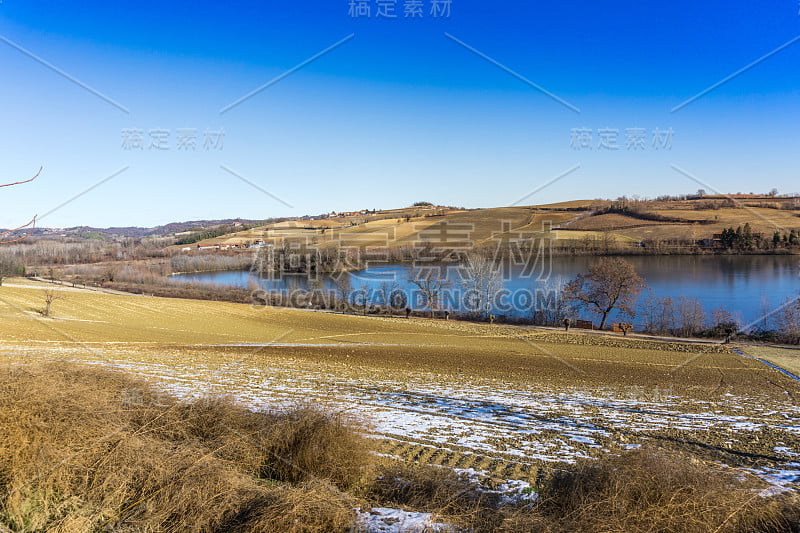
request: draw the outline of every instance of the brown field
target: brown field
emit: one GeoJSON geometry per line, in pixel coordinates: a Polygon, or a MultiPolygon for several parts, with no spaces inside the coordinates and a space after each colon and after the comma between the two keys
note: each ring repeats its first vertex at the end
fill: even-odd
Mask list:
{"type": "Polygon", "coordinates": [[[199,244],[239,244],[261,239],[267,243],[296,242],[323,247],[346,246],[370,247],[375,246],[398,246],[426,242],[434,246],[444,245],[445,241],[437,240],[437,233],[453,228],[458,232],[467,231],[465,238],[477,243],[487,242],[493,237],[501,236],[504,227],[517,231],[542,231],[542,221],[547,220],[558,222],[573,219],[576,213],[545,213],[522,207],[513,207],[465,211],[449,210],[440,215],[424,211],[393,212],[386,212],[354,218],[355,225],[351,225],[350,220],[334,218],[327,220],[282,222],[203,241],[199,244]],[[405,214],[413,215],[409,221],[404,220],[405,214]]]}
{"type": "Polygon", "coordinates": [[[633,228],[645,226],[656,226],[663,225],[663,222],[637,219],[632,217],[613,213],[586,217],[569,224],[569,229],[596,231],[608,231],[629,228],[633,228]]]}
{"type": "Polygon", "coordinates": [[[744,358],[721,346],[657,342],[517,327],[436,320],[357,316],[227,303],[105,294],[60,288],[52,319],[39,317],[43,287],[27,280],[6,282],[0,289],[0,347],[7,363],[65,359],[103,364],[131,370],[179,393],[192,396],[210,392],[232,394],[253,407],[304,399],[335,407],[349,405],[374,422],[372,433],[386,444],[390,454],[417,461],[517,475],[575,456],[596,456],[601,448],[646,441],[671,442],[683,432],[695,443],[691,447],[735,463],[777,465],[784,459],[774,448],[800,449],[797,435],[786,427],[785,413],[794,420],[794,398],[800,398],[799,383],[753,359],[744,358]],[[647,415],[623,410],[632,400],[648,406],[647,415]],[[711,421],[691,414],[676,416],[674,412],[697,413],[712,410],[711,421]],[[760,440],[752,440],[749,419],[759,428],[760,440]],[[526,428],[543,426],[533,443],[526,428]]]}
{"type": "Polygon", "coordinates": [[[749,223],[755,232],[764,232],[769,238],[774,231],[783,231],[787,232],[792,229],[800,229],[800,218],[797,211],[771,209],[755,207],[748,208],[723,208],[716,210],[678,210],[674,209],[656,210],[655,212],[662,215],[690,219],[697,219],[714,220],[716,223],[701,226],[705,232],[711,231],[715,233],[726,227],[735,227],[749,223]]]}
{"type": "Polygon", "coordinates": [[[527,207],[546,209],[548,210],[569,209],[583,209],[605,207],[611,203],[606,200],[569,200],[571,201],[566,201],[547,204],[536,205],[527,207]]]}
{"type": "MultiPolygon", "coordinates": [[[[467,225],[470,240],[477,245],[490,245],[509,236],[518,237],[520,232],[541,232],[545,221],[557,228],[562,226],[582,233],[562,232],[554,233],[556,241],[570,241],[609,233],[623,246],[650,239],[659,240],[707,239],[729,227],[736,227],[749,223],[755,232],[761,232],[769,239],[776,230],[786,233],[793,229],[800,230],[800,210],[770,208],[761,206],[766,200],[743,200],[735,207],[707,208],[708,204],[718,200],[711,198],[698,200],[645,202],[638,207],[643,210],[668,217],[684,219],[685,223],[655,222],[617,214],[587,215],[593,210],[609,206],[609,201],[583,200],[535,206],[461,210],[442,208],[406,208],[350,217],[323,220],[282,222],[204,241],[201,244],[240,244],[262,239],[269,243],[294,242],[325,247],[345,244],[351,246],[398,246],[427,242],[434,246],[445,245],[435,240],[434,234],[440,227],[452,225],[457,231],[467,225]]],[[[790,200],[774,199],[769,205],[789,205],[790,200]]]]}

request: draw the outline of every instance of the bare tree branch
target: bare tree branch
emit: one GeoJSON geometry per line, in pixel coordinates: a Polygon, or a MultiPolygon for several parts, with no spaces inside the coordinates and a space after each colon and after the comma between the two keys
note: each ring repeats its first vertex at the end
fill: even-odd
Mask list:
{"type": "Polygon", "coordinates": [[[0,237],[10,234],[23,229],[30,226],[27,232],[22,236],[17,238],[6,240],[0,240],[0,244],[6,244],[11,243],[18,242],[30,236],[35,229],[36,219],[35,215],[34,218],[26,224],[13,229],[0,232],[0,237]]]}
{"type": "MultiPolygon", "coordinates": [[[[28,231],[23,236],[5,240],[0,240],[0,244],[6,244],[18,242],[30,236],[36,228],[36,223],[37,215],[30,221],[28,223],[13,229],[2,232],[0,232],[0,238],[29,227],[28,231]]],[[[5,187],[28,183],[36,179],[40,174],[43,168],[41,165],[40,168],[34,176],[28,179],[11,183],[0,184],[0,188],[5,187]]]]}
{"type": "Polygon", "coordinates": [[[43,167],[40,166],[40,168],[36,174],[31,178],[26,180],[10,183],[4,184],[0,184],[0,187],[5,187],[10,186],[27,183],[32,181],[36,179],[42,171],[43,167]]]}

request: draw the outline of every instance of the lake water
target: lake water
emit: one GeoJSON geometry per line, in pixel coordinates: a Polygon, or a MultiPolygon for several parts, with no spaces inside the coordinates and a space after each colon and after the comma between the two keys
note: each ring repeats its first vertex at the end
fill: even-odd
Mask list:
{"type": "MultiPolygon", "coordinates": [[[[684,296],[698,299],[708,313],[719,306],[737,314],[741,321],[747,324],[759,318],[766,301],[775,308],[788,297],[797,297],[800,292],[800,256],[768,256],[641,256],[627,257],[657,297],[684,296]]],[[[589,265],[598,260],[594,257],[555,257],[546,263],[539,264],[531,271],[514,264],[504,265],[503,285],[507,294],[502,298],[499,313],[517,316],[523,315],[531,297],[544,298],[543,286],[554,286],[559,279],[566,281],[587,270],[589,265]]],[[[278,279],[262,279],[247,270],[175,275],[175,279],[253,288],[256,282],[263,290],[278,290],[307,289],[316,285],[305,276],[284,275],[278,279]]],[[[410,293],[416,287],[408,281],[414,267],[405,265],[386,265],[346,274],[353,288],[377,289],[387,282],[395,281],[401,289],[410,293]]],[[[333,289],[336,285],[330,277],[325,276],[316,283],[317,288],[333,289]]],[[[421,308],[421,300],[412,296],[408,297],[412,307],[421,308]]],[[[456,271],[452,267],[447,271],[452,279],[459,279],[456,271]]],[[[454,283],[451,292],[458,292],[458,285],[454,283]]]]}

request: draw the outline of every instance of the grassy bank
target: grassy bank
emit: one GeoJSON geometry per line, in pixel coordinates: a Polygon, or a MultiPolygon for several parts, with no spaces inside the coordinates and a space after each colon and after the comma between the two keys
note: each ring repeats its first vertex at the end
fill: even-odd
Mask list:
{"type": "Polygon", "coordinates": [[[3,366],[0,376],[0,525],[12,531],[211,531],[313,532],[360,531],[355,510],[387,506],[428,513],[460,530],[483,531],[776,531],[792,531],[798,519],[797,500],[790,494],[774,496],[764,491],[766,484],[754,476],[663,449],[633,452],[625,456],[582,462],[572,469],[559,471],[531,490],[540,492],[539,503],[505,501],[498,493],[447,469],[420,466],[384,459],[368,453],[372,446],[361,434],[357,421],[307,406],[275,412],[251,412],[222,397],[181,402],[133,376],[92,367],[62,363],[58,364],[3,366]]]}

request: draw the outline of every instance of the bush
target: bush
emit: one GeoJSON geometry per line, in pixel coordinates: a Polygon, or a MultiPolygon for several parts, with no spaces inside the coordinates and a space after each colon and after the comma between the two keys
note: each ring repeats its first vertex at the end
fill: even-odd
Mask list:
{"type": "Polygon", "coordinates": [[[771,497],[761,496],[766,483],[752,475],[742,471],[703,461],[685,453],[660,449],[643,449],[626,453],[620,456],[606,456],[598,461],[584,460],[573,470],[555,474],[541,491],[542,501],[533,509],[521,510],[505,523],[506,531],[566,532],[571,531],[640,532],[784,532],[797,531],[799,513],[795,496],[771,497]]]}
{"type": "Polygon", "coordinates": [[[437,516],[446,516],[448,522],[464,527],[468,531],[496,531],[503,519],[495,496],[480,490],[476,483],[456,474],[452,469],[393,461],[379,466],[377,479],[370,487],[366,497],[375,504],[386,505],[393,507],[409,508],[422,512],[432,513],[437,516]]]}
{"type": "Polygon", "coordinates": [[[333,415],[311,407],[301,407],[281,414],[271,426],[268,433],[264,450],[267,454],[263,469],[263,473],[270,478],[286,482],[305,482],[320,478],[324,479],[343,489],[353,488],[363,478],[368,458],[365,439],[353,431],[351,422],[344,420],[341,415],[333,415]]]}

